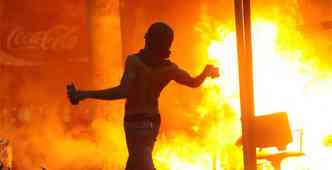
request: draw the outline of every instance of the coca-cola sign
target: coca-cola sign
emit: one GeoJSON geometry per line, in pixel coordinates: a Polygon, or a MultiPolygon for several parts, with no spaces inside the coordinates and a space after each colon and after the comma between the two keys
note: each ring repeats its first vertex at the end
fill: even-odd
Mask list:
{"type": "Polygon", "coordinates": [[[72,50],[78,45],[79,39],[79,33],[78,29],[74,27],[64,26],[54,26],[54,27],[44,30],[36,32],[30,32],[25,30],[21,27],[17,27],[10,31],[6,39],[5,48],[10,51],[23,50],[30,50],[51,51],[68,50],[72,50]]]}
{"type": "Polygon", "coordinates": [[[62,61],[87,61],[88,54],[87,21],[86,5],[84,1],[59,0],[55,1],[51,1],[31,0],[27,2],[19,0],[12,0],[10,1],[2,1],[2,14],[0,18],[2,22],[0,28],[0,64],[15,64],[16,61],[41,64],[49,61],[53,61],[57,60],[62,61]]]}

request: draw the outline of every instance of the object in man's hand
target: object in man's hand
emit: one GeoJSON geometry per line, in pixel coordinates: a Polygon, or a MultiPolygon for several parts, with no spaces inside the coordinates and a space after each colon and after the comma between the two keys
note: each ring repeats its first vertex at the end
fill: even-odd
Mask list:
{"type": "Polygon", "coordinates": [[[220,76],[219,69],[218,67],[213,67],[212,71],[211,69],[212,75],[211,73],[212,77],[212,78],[216,78],[220,76]]]}
{"type": "Polygon", "coordinates": [[[71,104],[76,105],[79,103],[79,99],[76,88],[72,82],[70,85],[67,85],[67,94],[69,99],[71,103],[71,104]]]}
{"type": "Polygon", "coordinates": [[[204,71],[212,78],[216,78],[220,76],[219,72],[219,68],[212,65],[208,65],[206,66],[204,71]]]}

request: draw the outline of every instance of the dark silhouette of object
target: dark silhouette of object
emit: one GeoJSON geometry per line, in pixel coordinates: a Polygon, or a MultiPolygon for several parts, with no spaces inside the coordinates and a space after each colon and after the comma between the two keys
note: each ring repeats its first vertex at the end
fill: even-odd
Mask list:
{"type": "Polygon", "coordinates": [[[280,150],[285,150],[287,145],[288,144],[293,141],[287,114],[284,112],[279,112],[281,113],[276,113],[260,116],[256,116],[254,122],[255,131],[254,136],[254,140],[257,148],[277,147],[280,150]]]}
{"type": "MultiPolygon", "coordinates": [[[[69,97],[71,103],[74,105],[76,105],[80,102],[79,101],[78,95],[72,95],[71,97],[70,95],[70,99],[69,97]]],[[[72,92],[72,94],[76,94],[77,92],[76,88],[73,83],[69,85],[67,85],[67,90],[68,92],[72,92]]]]}
{"type": "Polygon", "coordinates": [[[67,86],[69,101],[74,105],[79,104],[79,101],[90,98],[97,99],[107,100],[126,99],[124,124],[125,128],[126,139],[129,156],[125,170],[154,170],[152,155],[153,148],[157,137],[160,125],[160,117],[158,105],[158,99],[161,92],[168,83],[173,80],[181,84],[191,87],[199,87],[207,77],[215,78],[219,76],[219,69],[211,65],[207,65],[200,75],[193,77],[173,63],[169,59],[171,53],[170,48],[172,44],[174,35],[171,27],[164,23],[158,22],[150,26],[145,36],[145,47],[137,53],[128,56],[125,64],[125,68],[123,76],[119,85],[115,87],[102,90],[90,91],[77,90],[73,84],[67,86]]]}
{"type": "MultiPolygon", "coordinates": [[[[286,158],[293,157],[297,157],[304,156],[304,152],[303,154],[301,145],[300,147],[300,151],[287,151],[286,149],[287,145],[293,141],[292,135],[288,119],[287,113],[283,112],[276,113],[260,116],[256,116],[254,122],[254,129],[255,127],[254,136],[255,146],[261,149],[270,147],[274,147],[278,148],[278,152],[274,153],[257,154],[257,159],[264,159],[270,161],[275,170],[281,170],[281,161],[286,158]]],[[[237,142],[237,144],[242,144],[242,139],[241,137],[237,142]]],[[[300,144],[302,145],[302,132],[300,138],[300,144]]]]}

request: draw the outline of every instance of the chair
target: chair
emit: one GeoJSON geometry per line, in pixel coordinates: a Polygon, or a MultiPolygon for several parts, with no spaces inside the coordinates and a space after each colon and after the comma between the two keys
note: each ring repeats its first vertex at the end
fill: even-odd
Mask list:
{"type": "MultiPolygon", "coordinates": [[[[283,159],[291,157],[297,157],[304,156],[304,153],[302,151],[302,146],[300,146],[300,151],[290,151],[286,150],[287,145],[293,141],[291,129],[289,125],[288,117],[286,112],[279,112],[261,116],[256,116],[254,120],[254,137],[253,139],[257,148],[262,149],[266,148],[275,147],[279,150],[275,153],[257,153],[257,159],[261,159],[268,160],[272,165],[275,170],[281,170],[281,163],[283,159]]],[[[242,136],[237,142],[237,144],[242,143],[242,136]]],[[[300,139],[302,144],[302,130],[300,139]]]]}
{"type": "MultiPolygon", "coordinates": [[[[263,159],[267,160],[271,163],[275,170],[281,170],[281,163],[283,159],[291,157],[297,157],[304,156],[304,153],[302,151],[302,145],[300,151],[290,151],[286,150],[287,145],[293,141],[292,134],[289,124],[288,117],[286,112],[279,112],[275,113],[261,116],[256,116],[254,120],[254,126],[255,130],[254,135],[254,140],[257,148],[263,149],[264,148],[275,147],[279,150],[275,153],[257,154],[257,159],[263,159]]],[[[302,130],[301,133],[301,140],[302,142],[302,130]]]]}

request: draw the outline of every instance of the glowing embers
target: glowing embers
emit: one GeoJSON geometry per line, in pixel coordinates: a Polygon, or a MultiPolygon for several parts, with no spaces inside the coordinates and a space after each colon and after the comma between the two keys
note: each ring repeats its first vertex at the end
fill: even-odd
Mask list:
{"type": "Polygon", "coordinates": [[[12,158],[13,160],[12,146],[9,141],[10,140],[4,139],[0,139],[0,165],[1,169],[12,169],[12,158]]]}

